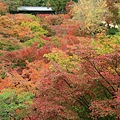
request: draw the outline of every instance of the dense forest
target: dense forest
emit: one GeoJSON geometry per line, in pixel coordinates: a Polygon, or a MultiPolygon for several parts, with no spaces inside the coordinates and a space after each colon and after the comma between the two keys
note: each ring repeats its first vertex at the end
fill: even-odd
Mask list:
{"type": "Polygon", "coordinates": [[[0,0],[0,120],[120,120],[120,9],[120,5],[119,1],[109,0],[67,0],[0,0]],[[9,14],[13,11],[17,10],[17,6],[52,6],[56,13],[63,13],[61,14],[38,14],[34,15],[28,14],[9,14]]]}

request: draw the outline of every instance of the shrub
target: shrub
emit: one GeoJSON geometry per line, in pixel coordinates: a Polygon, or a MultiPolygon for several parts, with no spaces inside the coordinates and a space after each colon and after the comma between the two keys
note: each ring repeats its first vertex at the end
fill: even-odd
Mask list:
{"type": "Polygon", "coordinates": [[[120,31],[118,29],[113,27],[114,28],[111,28],[106,31],[106,35],[114,35],[118,32],[120,31]]]}

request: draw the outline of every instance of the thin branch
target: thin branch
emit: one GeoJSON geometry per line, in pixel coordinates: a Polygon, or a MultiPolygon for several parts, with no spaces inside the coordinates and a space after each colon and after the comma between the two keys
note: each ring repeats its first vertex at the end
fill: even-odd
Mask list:
{"type": "Polygon", "coordinates": [[[116,91],[112,85],[107,81],[109,80],[106,80],[106,79],[100,72],[97,68],[94,62],[93,63],[89,60],[88,60],[90,63],[94,68],[99,75],[105,80],[107,84],[109,84],[113,91],[115,92],[116,91]]]}

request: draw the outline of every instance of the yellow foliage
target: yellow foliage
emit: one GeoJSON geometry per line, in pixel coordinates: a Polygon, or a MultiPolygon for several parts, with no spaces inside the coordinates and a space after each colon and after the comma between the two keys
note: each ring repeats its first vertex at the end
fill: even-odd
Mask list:
{"type": "MultiPolygon", "coordinates": [[[[79,59],[77,55],[68,56],[66,53],[61,50],[57,49],[53,49],[51,53],[43,55],[45,56],[43,57],[45,57],[52,62],[53,61],[60,65],[63,70],[68,70],[66,71],[71,72],[78,67],[75,67],[78,65],[79,61],[79,59]]],[[[51,64],[50,69],[51,67],[54,71],[55,70],[51,64]]]]}
{"type": "Polygon", "coordinates": [[[97,41],[93,41],[92,44],[93,45],[95,50],[96,50],[97,53],[101,54],[105,54],[108,53],[106,54],[112,53],[116,51],[119,51],[120,49],[120,37],[117,35],[113,35],[115,36],[99,36],[97,41]]]}
{"type": "Polygon", "coordinates": [[[84,30],[87,30],[93,32],[97,29],[100,22],[105,20],[106,15],[110,14],[109,13],[107,7],[106,1],[102,0],[98,1],[92,0],[82,0],[84,1],[79,0],[78,3],[75,3],[72,10],[73,18],[74,19],[75,19],[83,23],[83,26],[82,26],[84,30]]]}

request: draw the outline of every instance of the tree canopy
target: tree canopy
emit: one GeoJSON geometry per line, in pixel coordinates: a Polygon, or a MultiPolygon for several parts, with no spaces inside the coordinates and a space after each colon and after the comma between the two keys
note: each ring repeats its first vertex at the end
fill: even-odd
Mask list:
{"type": "MultiPolygon", "coordinates": [[[[120,120],[120,30],[119,28],[120,24],[117,20],[120,18],[117,4],[113,2],[113,0],[107,2],[103,0],[99,0],[100,2],[96,0],[84,0],[77,3],[77,4],[71,1],[67,3],[66,8],[67,12],[64,14],[38,14],[34,15],[28,14],[10,14],[8,10],[9,6],[7,4],[0,2],[1,7],[0,10],[0,104],[0,120],[94,120],[120,120]],[[100,22],[104,20],[105,24],[100,22]],[[113,14],[105,14],[109,12],[113,14]],[[94,37],[90,34],[94,33],[94,37]]],[[[58,13],[62,10],[58,9],[58,13]]]]}
{"type": "MultiPolygon", "coordinates": [[[[67,2],[70,2],[70,0],[0,0],[1,1],[8,5],[9,7],[9,11],[16,11],[18,6],[48,6],[49,8],[49,6],[53,7],[53,11],[54,9],[57,13],[60,12],[65,12],[65,7],[67,2]]],[[[77,2],[77,0],[73,0],[76,2],[77,2]]]]}

